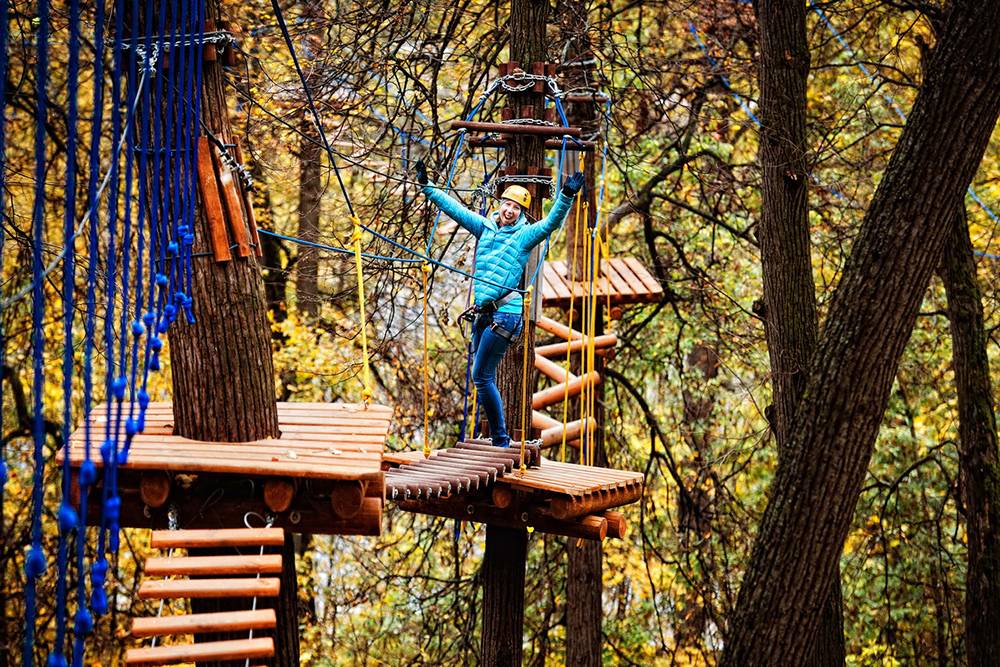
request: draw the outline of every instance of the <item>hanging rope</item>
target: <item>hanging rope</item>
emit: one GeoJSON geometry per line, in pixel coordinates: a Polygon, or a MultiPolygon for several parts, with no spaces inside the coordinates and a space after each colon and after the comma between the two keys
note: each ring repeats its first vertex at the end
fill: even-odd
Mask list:
{"type": "Polygon", "coordinates": [[[428,333],[428,278],[430,271],[430,265],[425,262],[421,267],[422,284],[423,288],[422,302],[423,324],[423,362],[422,366],[423,386],[424,445],[423,450],[425,458],[429,458],[431,451],[430,442],[429,419],[430,414],[429,401],[429,356],[428,333]]]}
{"type": "Polygon", "coordinates": [[[365,311],[364,280],[362,266],[361,240],[362,236],[362,224],[358,217],[352,215],[353,230],[352,239],[354,246],[356,274],[362,345],[362,367],[363,371],[362,382],[362,399],[366,409],[373,395],[371,385],[368,353],[367,322],[365,311]]]}
{"type": "Polygon", "coordinates": [[[523,301],[524,314],[523,319],[523,331],[524,335],[523,346],[523,357],[521,391],[521,425],[520,470],[523,474],[526,469],[526,443],[529,424],[527,420],[528,406],[527,390],[528,386],[528,362],[530,327],[528,326],[532,295],[534,286],[529,285],[523,301]]]}

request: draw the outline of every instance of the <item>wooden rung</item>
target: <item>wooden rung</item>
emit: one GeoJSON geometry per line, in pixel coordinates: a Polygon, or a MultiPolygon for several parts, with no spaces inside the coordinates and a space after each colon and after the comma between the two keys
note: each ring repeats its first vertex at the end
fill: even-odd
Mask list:
{"type": "Polygon", "coordinates": [[[547,332],[560,337],[565,340],[583,340],[583,334],[557,321],[547,317],[543,316],[536,321],[536,326],[547,332]]]}
{"type": "Polygon", "coordinates": [[[126,654],[126,665],[165,665],[209,661],[242,660],[253,658],[266,658],[274,656],[274,647],[273,638],[264,638],[246,639],[190,644],[129,649],[126,654]]]}
{"type": "Polygon", "coordinates": [[[229,632],[276,628],[276,615],[273,609],[252,610],[139,618],[133,619],[131,634],[136,637],[179,635],[213,632],[229,632]]]}
{"type": "Polygon", "coordinates": [[[532,409],[539,409],[564,400],[567,397],[573,397],[580,393],[584,388],[600,383],[601,379],[598,371],[591,371],[584,375],[570,381],[549,387],[535,393],[532,398],[532,409]]]}
{"type": "Polygon", "coordinates": [[[216,598],[233,598],[276,597],[280,589],[280,578],[235,578],[233,579],[189,579],[145,581],[141,583],[138,591],[139,599],[216,598]]]}
{"type": "Polygon", "coordinates": [[[242,529],[194,530],[177,530],[153,531],[151,541],[151,547],[160,549],[177,548],[203,548],[253,546],[280,546],[284,544],[284,530],[279,528],[270,528],[242,529]]]}
{"type": "Polygon", "coordinates": [[[247,574],[269,574],[280,573],[282,568],[282,556],[279,554],[239,556],[234,555],[191,557],[151,557],[147,559],[144,570],[147,575],[153,576],[226,574],[230,575],[247,574]]]}

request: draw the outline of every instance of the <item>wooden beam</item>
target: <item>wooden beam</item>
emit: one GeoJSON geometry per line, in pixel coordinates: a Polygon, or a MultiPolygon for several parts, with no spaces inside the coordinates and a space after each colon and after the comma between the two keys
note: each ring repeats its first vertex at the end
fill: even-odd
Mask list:
{"type": "Polygon", "coordinates": [[[296,492],[296,484],[294,479],[290,478],[270,478],[264,481],[263,493],[264,501],[268,508],[274,512],[283,512],[288,510],[294,500],[296,492]]]}
{"type": "Polygon", "coordinates": [[[284,531],[278,528],[265,528],[253,529],[240,528],[236,529],[204,530],[178,530],[154,531],[151,538],[150,547],[159,549],[182,548],[195,548],[206,547],[211,548],[232,546],[236,547],[251,546],[281,546],[284,542],[284,531]]]}
{"type": "Polygon", "coordinates": [[[617,511],[607,511],[602,514],[608,522],[608,538],[624,539],[627,533],[628,527],[627,521],[622,513],[617,511]]]}
{"type": "MultiPolygon", "coordinates": [[[[562,423],[557,423],[557,425],[541,431],[542,447],[549,447],[562,442],[564,427],[562,423]]],[[[584,429],[581,420],[576,420],[565,424],[565,430],[567,443],[579,440],[584,429]]],[[[592,418],[587,418],[587,426],[591,431],[597,426],[596,420],[592,418]]]]}
{"type": "Polygon", "coordinates": [[[505,508],[464,501],[460,500],[406,500],[398,502],[398,506],[405,511],[489,524],[505,528],[524,529],[531,527],[540,532],[592,540],[603,540],[607,536],[608,522],[604,517],[598,516],[581,517],[571,520],[559,520],[534,508],[525,509],[511,505],[505,508]]]}
{"type": "Polygon", "coordinates": [[[548,317],[541,316],[536,323],[536,326],[551,334],[559,337],[565,340],[582,340],[584,335],[580,332],[560,322],[548,317]]]}
{"type": "Polygon", "coordinates": [[[282,568],[282,559],[280,554],[269,554],[265,555],[240,555],[177,557],[147,557],[143,571],[146,576],[179,576],[224,574],[229,575],[262,574],[271,574],[280,573],[282,568]]]}
{"type": "Polygon", "coordinates": [[[554,518],[566,520],[585,515],[601,512],[610,508],[629,504],[638,500],[643,496],[644,485],[634,485],[629,487],[596,493],[581,498],[567,497],[558,497],[551,500],[548,511],[554,518]]]}
{"type": "Polygon", "coordinates": [[[266,658],[274,655],[274,645],[273,638],[264,638],[246,639],[223,641],[129,649],[126,654],[125,661],[127,665],[161,665],[215,661],[240,660],[255,658],[266,658]]]}
{"type": "Polygon", "coordinates": [[[581,127],[568,127],[526,124],[511,124],[456,120],[449,123],[449,129],[464,129],[483,132],[494,133],[539,136],[561,136],[565,135],[575,137],[581,136],[581,127]]]}
{"type": "Polygon", "coordinates": [[[595,371],[591,371],[586,374],[569,381],[540,390],[533,395],[531,408],[536,409],[543,408],[563,401],[566,396],[573,397],[579,394],[584,389],[601,382],[600,374],[595,371]]]}
{"type": "Polygon", "coordinates": [[[144,504],[153,508],[158,508],[163,506],[169,498],[171,487],[171,480],[168,474],[164,471],[146,471],[142,473],[140,480],[140,496],[144,504]]]}
{"type": "Polygon", "coordinates": [[[534,367],[540,372],[556,382],[563,382],[575,380],[578,376],[566,370],[559,364],[550,360],[543,356],[536,353],[534,356],[534,367]]]}
{"type": "Polygon", "coordinates": [[[131,636],[140,637],[175,635],[182,635],[211,632],[231,632],[274,628],[276,624],[276,617],[274,609],[253,610],[151,617],[132,619],[131,636]]]}
{"type": "Polygon", "coordinates": [[[246,578],[230,579],[194,579],[150,580],[144,581],[140,584],[137,594],[140,599],[219,598],[237,598],[276,597],[280,590],[280,580],[276,578],[246,578]]]}
{"type": "MultiPolygon", "coordinates": [[[[567,346],[570,353],[579,352],[590,341],[578,340],[567,343],[557,343],[548,345],[536,346],[535,353],[544,356],[562,356],[567,354],[567,346]]],[[[617,336],[614,334],[607,334],[594,337],[594,345],[598,350],[599,355],[601,350],[613,347],[617,344],[617,336]]]]}

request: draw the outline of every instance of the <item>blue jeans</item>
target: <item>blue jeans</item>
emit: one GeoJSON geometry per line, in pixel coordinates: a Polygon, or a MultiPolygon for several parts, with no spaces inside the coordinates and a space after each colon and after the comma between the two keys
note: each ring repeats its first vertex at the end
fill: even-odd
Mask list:
{"type": "Polygon", "coordinates": [[[491,315],[480,315],[474,324],[472,345],[474,357],[472,373],[473,381],[477,389],[479,405],[487,417],[494,446],[506,447],[510,446],[510,438],[506,428],[502,400],[495,381],[497,367],[510,344],[508,340],[494,331],[489,325],[494,325],[510,332],[512,338],[516,339],[522,331],[522,318],[520,314],[496,312],[491,315]]]}

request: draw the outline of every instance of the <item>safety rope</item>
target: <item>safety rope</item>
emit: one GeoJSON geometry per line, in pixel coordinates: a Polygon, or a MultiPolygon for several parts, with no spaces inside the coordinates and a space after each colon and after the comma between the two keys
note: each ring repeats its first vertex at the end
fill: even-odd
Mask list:
{"type": "MultiPolygon", "coordinates": [[[[562,411],[562,430],[560,459],[564,462],[566,461],[566,450],[568,430],[569,388],[569,370],[571,366],[571,360],[572,336],[567,339],[566,361],[565,359],[567,372],[564,384],[564,393],[562,411]]],[[[574,212],[574,242],[571,247],[576,248],[583,235],[580,223],[581,197],[575,201],[574,212]]],[[[570,302],[568,311],[569,319],[568,326],[572,330],[575,297],[576,289],[570,289],[570,302]]],[[[575,250],[567,265],[569,279],[573,278],[572,271],[575,260],[575,250]]]]}
{"type": "Polygon", "coordinates": [[[423,383],[423,401],[424,435],[423,455],[428,459],[431,453],[429,423],[430,412],[429,403],[429,353],[428,330],[428,279],[430,271],[430,265],[426,262],[421,265],[422,287],[423,341],[423,363],[422,367],[423,383]]]}
{"type": "Polygon", "coordinates": [[[523,344],[523,356],[521,390],[521,434],[520,457],[520,472],[523,473],[526,469],[526,442],[530,425],[527,420],[528,406],[528,361],[530,329],[529,320],[532,296],[534,285],[529,285],[523,300],[523,333],[524,337],[523,344]]]}
{"type": "Polygon", "coordinates": [[[352,215],[352,222],[353,226],[352,239],[354,246],[356,275],[362,346],[362,366],[363,370],[362,383],[362,399],[366,409],[373,397],[368,353],[367,322],[365,310],[364,281],[362,266],[362,254],[361,249],[362,227],[361,221],[356,215],[352,215]]]}

